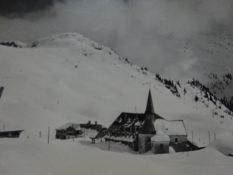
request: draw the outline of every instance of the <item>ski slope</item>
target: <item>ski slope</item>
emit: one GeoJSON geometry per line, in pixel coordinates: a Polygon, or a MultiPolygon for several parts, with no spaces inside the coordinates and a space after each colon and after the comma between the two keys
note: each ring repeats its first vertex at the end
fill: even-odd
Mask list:
{"type": "MultiPolygon", "coordinates": [[[[205,103],[193,101],[195,96],[203,97],[200,90],[191,86],[186,82],[182,82],[178,90],[182,94],[180,98],[174,95],[161,82],[157,81],[154,75],[136,65],[130,63],[110,49],[75,33],[65,33],[38,40],[21,48],[8,47],[0,45],[0,86],[4,86],[5,90],[0,101],[0,123],[8,129],[24,129],[25,131],[22,137],[16,140],[6,139],[0,139],[0,175],[37,175],[46,174],[50,175],[97,174],[159,174],[193,174],[218,175],[223,172],[230,175],[233,170],[232,158],[224,156],[232,152],[231,144],[221,140],[232,133],[232,117],[227,113],[227,109],[218,101],[216,105],[205,99],[205,103]],[[68,141],[58,141],[53,138],[55,129],[68,122],[73,122],[77,123],[90,121],[97,121],[107,126],[122,112],[144,112],[149,88],[151,88],[155,111],[166,119],[180,119],[184,120],[189,137],[194,143],[200,146],[207,146],[205,150],[189,153],[177,153],[166,155],[153,155],[149,153],[145,155],[138,155],[122,145],[113,145],[110,152],[104,142],[92,146],[87,138],[68,141]],[[47,145],[47,127],[51,127],[52,141],[47,145]],[[42,138],[38,137],[38,131],[42,131],[42,138]],[[188,91],[184,96],[183,92],[184,88],[188,91]],[[214,116],[213,112],[218,112],[214,116]]],[[[232,138],[228,136],[229,143],[232,138]]]]}

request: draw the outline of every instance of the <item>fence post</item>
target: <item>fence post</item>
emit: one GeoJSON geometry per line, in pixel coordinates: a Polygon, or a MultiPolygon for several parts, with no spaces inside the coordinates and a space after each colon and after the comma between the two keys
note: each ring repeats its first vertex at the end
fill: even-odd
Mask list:
{"type": "Polygon", "coordinates": [[[42,138],[42,133],[43,132],[39,131],[39,138],[42,138]]]}
{"type": "Polygon", "coordinates": [[[208,131],[209,143],[210,145],[211,139],[211,135],[210,131],[208,131]]]}
{"type": "Polygon", "coordinates": [[[192,144],[194,141],[194,132],[192,130],[192,144]]]}
{"type": "Polygon", "coordinates": [[[110,151],[110,140],[108,140],[108,151],[110,151]]]}
{"type": "Polygon", "coordinates": [[[47,139],[49,145],[50,141],[50,127],[48,127],[48,141],[47,139]]]}

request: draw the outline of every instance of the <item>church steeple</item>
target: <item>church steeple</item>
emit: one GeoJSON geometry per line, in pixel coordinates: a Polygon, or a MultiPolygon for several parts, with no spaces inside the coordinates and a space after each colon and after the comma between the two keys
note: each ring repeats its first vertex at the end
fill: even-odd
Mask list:
{"type": "Polygon", "coordinates": [[[140,133],[143,134],[154,134],[155,132],[154,124],[153,123],[155,120],[155,116],[156,116],[154,111],[153,102],[151,94],[151,90],[149,90],[148,98],[147,103],[146,109],[145,112],[145,121],[143,125],[140,130],[140,133]]]}
{"type": "Polygon", "coordinates": [[[154,109],[153,102],[151,94],[151,90],[149,90],[148,98],[147,102],[146,111],[145,109],[145,114],[155,114],[154,109]]]}

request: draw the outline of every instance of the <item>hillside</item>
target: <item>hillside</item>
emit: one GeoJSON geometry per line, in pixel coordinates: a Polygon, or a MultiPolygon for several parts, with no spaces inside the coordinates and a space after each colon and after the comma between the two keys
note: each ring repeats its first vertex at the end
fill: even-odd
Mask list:
{"type": "Polygon", "coordinates": [[[58,175],[87,174],[93,173],[98,174],[142,174],[142,169],[150,174],[167,174],[172,172],[176,174],[192,174],[194,169],[199,174],[219,174],[224,168],[224,173],[231,174],[232,168],[231,159],[219,153],[214,146],[201,151],[192,153],[188,157],[185,153],[158,156],[150,155],[135,155],[126,150],[111,152],[88,145],[89,141],[77,142],[60,142],[55,140],[47,147],[45,140],[37,139],[39,130],[45,134],[49,126],[52,130],[68,122],[87,122],[88,120],[97,121],[107,126],[122,112],[144,112],[148,90],[151,89],[156,112],[167,119],[184,119],[190,139],[191,133],[195,133],[193,140],[199,146],[206,146],[216,138],[220,138],[228,132],[232,132],[232,116],[230,111],[216,99],[210,100],[211,96],[190,83],[181,81],[172,81],[151,73],[147,70],[131,63],[126,59],[119,56],[112,50],[75,33],[66,33],[40,39],[23,47],[11,47],[0,45],[0,85],[5,87],[0,103],[0,123],[10,129],[25,129],[24,136],[18,140],[0,140],[1,149],[0,170],[2,175],[17,174],[21,175],[30,174],[54,174],[58,175]],[[135,166],[135,169],[127,169],[131,164],[135,166]],[[12,163],[16,167],[11,170],[12,163]],[[170,168],[166,168],[168,164],[170,168]]]}
{"type": "Polygon", "coordinates": [[[215,96],[219,98],[229,109],[233,110],[233,90],[232,92],[233,86],[233,77],[232,73],[218,74],[213,74],[213,73],[209,75],[209,79],[206,84],[206,85],[215,96]]]}

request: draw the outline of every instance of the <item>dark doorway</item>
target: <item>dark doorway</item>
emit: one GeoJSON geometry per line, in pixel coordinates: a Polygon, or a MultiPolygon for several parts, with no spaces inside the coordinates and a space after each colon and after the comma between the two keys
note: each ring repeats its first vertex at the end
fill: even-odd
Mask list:
{"type": "Polygon", "coordinates": [[[161,144],[159,146],[158,153],[165,153],[164,146],[165,145],[161,144]]]}

